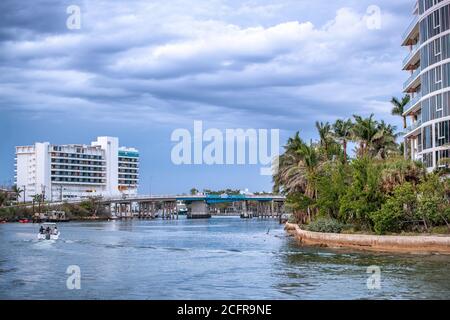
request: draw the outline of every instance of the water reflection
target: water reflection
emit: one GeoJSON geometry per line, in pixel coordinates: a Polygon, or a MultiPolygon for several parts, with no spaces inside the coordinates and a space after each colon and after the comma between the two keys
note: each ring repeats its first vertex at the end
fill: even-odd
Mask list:
{"type": "Polygon", "coordinates": [[[274,221],[244,220],[226,217],[207,220],[141,221],[135,220],[60,224],[61,238],[57,242],[35,241],[38,225],[0,224],[0,298],[15,299],[25,298],[44,299],[280,299],[407,299],[413,298],[438,299],[450,299],[450,283],[448,276],[449,256],[429,255],[402,255],[369,253],[306,247],[299,247],[294,239],[286,236],[282,228],[274,221]],[[82,290],[66,290],[66,267],[72,264],[79,265],[82,273],[82,290]],[[382,271],[381,290],[367,290],[367,267],[372,265],[380,266],[382,271]]]}

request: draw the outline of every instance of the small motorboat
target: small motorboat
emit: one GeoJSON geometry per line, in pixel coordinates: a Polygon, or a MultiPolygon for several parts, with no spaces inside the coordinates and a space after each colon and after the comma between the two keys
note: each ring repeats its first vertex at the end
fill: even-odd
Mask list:
{"type": "Polygon", "coordinates": [[[19,223],[30,223],[30,220],[28,219],[21,219],[20,218],[19,223]]]}
{"type": "Polygon", "coordinates": [[[251,219],[253,218],[253,214],[248,212],[245,212],[241,213],[240,217],[243,219],[251,219]]]}
{"type": "Polygon", "coordinates": [[[58,240],[60,233],[57,227],[56,223],[43,223],[40,227],[38,235],[38,240],[58,240]]]}

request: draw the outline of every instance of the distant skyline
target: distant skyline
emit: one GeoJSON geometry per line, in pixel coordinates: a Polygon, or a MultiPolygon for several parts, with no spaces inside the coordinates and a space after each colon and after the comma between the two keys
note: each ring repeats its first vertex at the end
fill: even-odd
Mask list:
{"type": "Polygon", "coordinates": [[[171,162],[170,153],[174,143],[170,141],[171,132],[178,128],[192,129],[194,120],[202,120],[206,128],[230,128],[281,129],[281,145],[299,129],[304,140],[317,139],[314,126],[315,121],[333,121],[338,118],[347,118],[356,113],[366,115],[371,113],[401,128],[401,119],[390,115],[390,97],[402,95],[402,85],[407,76],[400,68],[407,51],[399,45],[402,34],[412,19],[413,0],[303,1],[299,0],[209,1],[129,1],[107,0],[101,1],[2,0],[0,9],[0,185],[14,181],[14,146],[46,141],[57,144],[83,143],[88,144],[98,136],[118,136],[122,145],[138,148],[141,154],[140,193],[167,194],[188,192],[193,187],[200,189],[248,189],[252,191],[271,191],[271,178],[259,174],[260,165],[194,165],[176,166],[171,162]],[[78,5],[81,10],[81,30],[69,30],[66,25],[68,5],[78,5]],[[368,28],[367,18],[369,5],[381,8],[381,28],[368,28]]]}

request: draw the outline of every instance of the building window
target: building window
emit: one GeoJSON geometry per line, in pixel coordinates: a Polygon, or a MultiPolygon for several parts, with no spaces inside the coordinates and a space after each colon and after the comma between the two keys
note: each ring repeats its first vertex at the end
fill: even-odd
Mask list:
{"type": "Polygon", "coordinates": [[[443,38],[439,38],[439,39],[434,40],[434,55],[437,56],[441,55],[441,39],[443,38]]]}
{"type": "Polygon", "coordinates": [[[450,125],[450,121],[442,121],[444,122],[436,123],[435,125],[436,145],[437,147],[445,145],[449,143],[450,141],[450,134],[449,129],[450,125]]]}
{"type": "Polygon", "coordinates": [[[440,94],[435,97],[436,101],[436,110],[438,113],[441,112],[441,114],[436,116],[436,118],[438,118],[442,117],[443,106],[442,99],[442,95],[440,94]]]}
{"type": "Polygon", "coordinates": [[[438,66],[435,70],[435,83],[438,84],[442,82],[442,66],[438,66]]]}
{"type": "Polygon", "coordinates": [[[449,167],[450,151],[450,150],[439,150],[441,151],[436,151],[436,162],[438,167],[443,168],[447,168],[449,167]]]}
{"type": "Polygon", "coordinates": [[[437,11],[433,12],[433,27],[435,30],[440,28],[440,17],[439,12],[440,14],[439,10],[435,10],[437,11]]]}
{"type": "Polygon", "coordinates": [[[423,154],[423,162],[426,167],[429,168],[433,167],[433,154],[431,153],[425,153],[427,154],[423,154]]]}
{"type": "Polygon", "coordinates": [[[422,150],[422,134],[418,134],[417,140],[418,152],[422,152],[423,148],[422,150]]]}
{"type": "Polygon", "coordinates": [[[430,126],[426,126],[428,127],[423,128],[423,133],[422,137],[423,143],[422,142],[423,148],[424,150],[432,148],[432,127],[430,126]]]}

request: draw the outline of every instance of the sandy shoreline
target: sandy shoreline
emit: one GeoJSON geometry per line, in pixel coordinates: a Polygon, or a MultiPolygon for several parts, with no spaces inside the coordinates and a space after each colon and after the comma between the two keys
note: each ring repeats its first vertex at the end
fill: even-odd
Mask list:
{"type": "Polygon", "coordinates": [[[289,234],[294,236],[301,244],[337,248],[347,248],[363,250],[386,252],[411,253],[433,253],[450,254],[450,236],[385,236],[371,235],[322,233],[303,230],[295,224],[286,223],[285,229],[289,234]]]}

